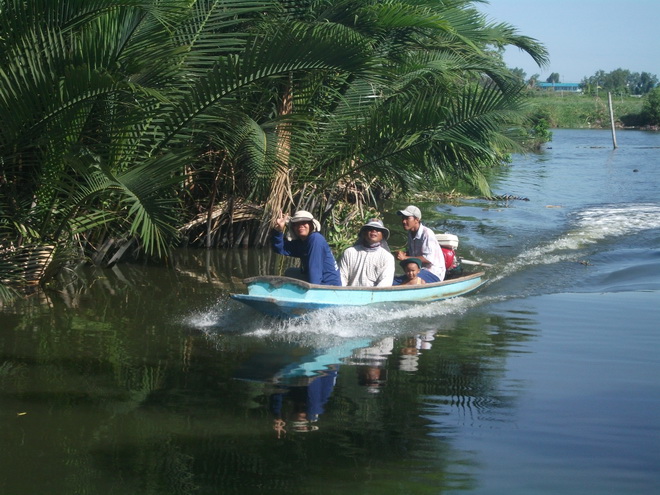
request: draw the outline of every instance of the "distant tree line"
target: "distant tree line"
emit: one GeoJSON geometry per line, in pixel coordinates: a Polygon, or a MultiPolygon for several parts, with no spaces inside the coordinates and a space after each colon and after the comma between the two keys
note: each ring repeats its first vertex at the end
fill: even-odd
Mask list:
{"type": "MultiPolygon", "coordinates": [[[[643,105],[640,112],[623,115],[619,118],[625,126],[636,127],[653,127],[660,126],[660,87],[658,77],[647,72],[633,72],[619,68],[607,73],[601,69],[589,77],[584,77],[580,84],[584,94],[593,96],[606,95],[610,93],[617,96],[634,96],[643,97],[643,105]]],[[[545,110],[538,112],[533,112],[530,116],[532,126],[528,133],[528,138],[535,135],[548,137],[542,129],[550,119],[545,110]]],[[[540,74],[534,74],[528,78],[524,70],[520,68],[513,68],[509,70],[520,83],[524,83],[532,91],[540,80],[540,74]]],[[[562,81],[559,73],[553,72],[544,81],[550,83],[558,83],[562,81]]],[[[535,141],[534,147],[540,146],[549,139],[535,141]]]]}
{"type": "Polygon", "coordinates": [[[657,126],[660,125],[660,87],[656,87],[647,94],[644,103],[642,114],[642,125],[653,125],[657,126]]]}
{"type": "MultiPolygon", "coordinates": [[[[658,85],[659,80],[656,75],[646,72],[639,73],[619,68],[613,71],[607,73],[602,70],[597,71],[594,75],[588,77],[584,77],[580,83],[583,90],[586,94],[598,94],[599,91],[608,92],[618,95],[645,95],[658,85]]],[[[525,82],[529,88],[534,88],[540,79],[540,74],[535,74],[528,78],[523,69],[519,68],[514,68],[510,70],[521,82],[525,82]]],[[[559,73],[553,72],[546,78],[545,82],[552,83],[561,83],[561,77],[559,73]]]]}
{"type": "Polygon", "coordinates": [[[619,95],[645,95],[658,85],[658,79],[656,75],[645,72],[633,72],[619,68],[608,73],[602,70],[597,71],[593,76],[583,78],[581,84],[585,92],[589,94],[595,94],[600,90],[619,95]]]}

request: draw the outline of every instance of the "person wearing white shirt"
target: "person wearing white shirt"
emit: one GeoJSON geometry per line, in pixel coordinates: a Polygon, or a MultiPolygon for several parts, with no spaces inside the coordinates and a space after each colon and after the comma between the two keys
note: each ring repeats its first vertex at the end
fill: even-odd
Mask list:
{"type": "Polygon", "coordinates": [[[379,219],[372,219],[360,229],[357,243],[345,250],[339,262],[339,270],[343,286],[379,287],[392,285],[395,272],[395,261],[387,244],[390,232],[379,219]]]}
{"type": "Polygon", "coordinates": [[[402,225],[408,234],[407,252],[398,251],[396,257],[400,261],[410,257],[419,258],[422,262],[423,268],[418,275],[427,282],[435,282],[444,280],[446,271],[444,256],[435,234],[432,230],[421,223],[421,210],[414,205],[410,205],[403,210],[398,211],[397,214],[402,217],[402,225]]]}

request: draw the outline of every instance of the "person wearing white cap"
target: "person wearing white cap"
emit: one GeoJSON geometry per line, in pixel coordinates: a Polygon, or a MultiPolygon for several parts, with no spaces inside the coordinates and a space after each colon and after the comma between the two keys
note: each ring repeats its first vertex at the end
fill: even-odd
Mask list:
{"type": "Polygon", "coordinates": [[[347,286],[360,286],[367,287],[392,286],[395,270],[395,261],[387,246],[387,241],[390,233],[381,220],[371,218],[360,230],[357,243],[345,250],[339,262],[342,285],[347,286]]]}
{"type": "Polygon", "coordinates": [[[428,282],[435,282],[444,280],[446,270],[444,256],[435,234],[432,230],[421,223],[421,213],[420,209],[413,205],[409,205],[403,210],[397,211],[397,214],[402,217],[402,226],[408,233],[408,240],[406,253],[399,251],[396,253],[397,259],[401,261],[407,258],[412,257],[418,258],[422,261],[423,267],[418,276],[428,282]]]}
{"type": "Polygon", "coordinates": [[[341,282],[338,267],[333,254],[326,240],[320,232],[320,224],[309,211],[299,210],[293,216],[288,218],[281,214],[275,221],[271,238],[272,248],[276,253],[287,256],[297,257],[301,259],[301,266],[295,275],[290,272],[288,274],[304,280],[312,284],[340,286],[341,282]],[[283,234],[284,228],[288,223],[290,239],[285,239],[283,234]]]}

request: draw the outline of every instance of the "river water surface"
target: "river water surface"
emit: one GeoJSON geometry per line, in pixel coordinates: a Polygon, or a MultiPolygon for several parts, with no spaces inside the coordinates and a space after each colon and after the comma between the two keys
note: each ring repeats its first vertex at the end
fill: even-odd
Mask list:
{"type": "MultiPolygon", "coordinates": [[[[284,321],[267,318],[229,299],[230,292],[244,292],[243,277],[281,271],[282,260],[264,250],[228,251],[179,251],[175,268],[123,265],[104,271],[82,266],[67,273],[68,285],[0,310],[0,494],[448,494],[654,494],[660,485],[660,143],[660,134],[631,131],[617,133],[618,149],[612,150],[609,130],[556,130],[549,148],[539,155],[519,156],[492,177],[494,194],[528,198],[505,201],[465,200],[450,204],[419,203],[425,225],[460,236],[459,255],[493,264],[487,285],[472,296],[425,305],[320,311],[307,319],[284,321]]],[[[390,205],[384,215],[395,248],[405,243],[395,213],[403,204],[390,205]]]]}

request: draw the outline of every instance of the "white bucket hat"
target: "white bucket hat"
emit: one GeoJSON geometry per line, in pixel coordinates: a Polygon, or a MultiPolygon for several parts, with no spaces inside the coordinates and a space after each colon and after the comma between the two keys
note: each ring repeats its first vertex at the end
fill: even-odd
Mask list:
{"type": "MultiPolygon", "coordinates": [[[[314,218],[310,212],[303,210],[298,210],[293,216],[289,218],[288,222],[290,227],[292,223],[307,222],[311,222],[313,225],[313,231],[320,232],[321,228],[320,222],[314,218]]],[[[293,239],[298,239],[297,235],[291,227],[289,230],[289,236],[293,239]]]]}
{"type": "Polygon", "coordinates": [[[383,235],[383,240],[387,241],[390,235],[390,231],[385,227],[382,221],[378,219],[372,218],[366,224],[361,227],[359,234],[361,236],[365,230],[369,229],[374,228],[380,231],[383,235]]]}

